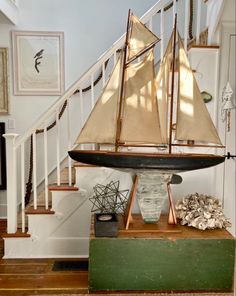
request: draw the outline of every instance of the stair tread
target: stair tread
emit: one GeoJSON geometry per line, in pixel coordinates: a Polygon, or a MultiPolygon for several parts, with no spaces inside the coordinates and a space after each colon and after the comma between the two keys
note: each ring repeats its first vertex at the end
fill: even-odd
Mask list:
{"type": "Polygon", "coordinates": [[[32,236],[30,234],[26,232],[22,232],[21,230],[17,230],[17,232],[13,233],[3,233],[0,235],[4,238],[12,238],[16,237],[14,238],[21,237],[28,237],[32,236]]]}
{"type": "Polygon", "coordinates": [[[28,215],[29,214],[55,214],[55,211],[50,210],[52,209],[47,209],[43,206],[38,206],[37,209],[33,209],[35,208],[32,206],[30,207],[26,210],[26,214],[28,215]]]}
{"type": "Polygon", "coordinates": [[[78,191],[79,189],[78,187],[74,186],[70,186],[66,184],[60,185],[54,184],[52,184],[48,186],[48,189],[52,191],[78,191]]]}
{"type": "Polygon", "coordinates": [[[213,49],[217,49],[221,47],[218,45],[191,45],[190,49],[195,48],[200,48],[213,49]]]}

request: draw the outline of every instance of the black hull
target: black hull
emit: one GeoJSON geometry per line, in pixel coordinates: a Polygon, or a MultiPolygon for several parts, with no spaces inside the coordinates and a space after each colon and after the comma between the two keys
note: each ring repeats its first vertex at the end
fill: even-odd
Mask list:
{"type": "Polygon", "coordinates": [[[98,151],[73,150],[68,152],[71,158],[79,162],[92,165],[101,166],[119,169],[147,170],[173,171],[174,172],[188,171],[206,168],[214,166],[224,162],[225,158],[224,156],[201,154],[171,154],[173,155],[165,154],[151,154],[118,152],[98,151]]]}

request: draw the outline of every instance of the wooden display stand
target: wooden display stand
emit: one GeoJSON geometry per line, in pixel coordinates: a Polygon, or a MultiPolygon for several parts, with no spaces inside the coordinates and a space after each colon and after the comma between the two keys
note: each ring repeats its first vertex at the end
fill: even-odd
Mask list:
{"type": "Polygon", "coordinates": [[[211,230],[201,231],[188,227],[177,225],[168,225],[167,218],[162,216],[159,224],[144,224],[139,215],[133,215],[133,220],[128,230],[126,230],[121,216],[119,222],[119,232],[117,238],[98,238],[94,236],[93,224],[91,228],[90,241],[89,272],[89,291],[158,291],[162,292],[175,291],[232,291],[234,274],[235,239],[225,230],[211,230]]]}
{"type": "MultiPolygon", "coordinates": [[[[138,180],[137,174],[134,179],[133,186],[128,201],[126,210],[124,214],[124,227],[127,231],[129,228],[129,226],[132,220],[133,220],[132,215],[132,210],[136,193],[137,190],[138,180]]],[[[172,225],[176,225],[177,224],[177,220],[174,206],[172,194],[170,184],[172,183],[168,183],[167,185],[167,189],[169,201],[169,209],[168,220],[168,224],[172,225]]]]}

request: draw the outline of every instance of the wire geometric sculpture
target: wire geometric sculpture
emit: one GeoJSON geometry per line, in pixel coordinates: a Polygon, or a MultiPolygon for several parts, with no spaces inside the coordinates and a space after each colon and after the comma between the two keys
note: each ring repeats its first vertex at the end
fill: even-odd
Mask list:
{"type": "Polygon", "coordinates": [[[112,181],[106,185],[98,184],[93,188],[95,193],[92,198],[88,199],[91,201],[93,205],[91,211],[91,212],[95,212],[99,210],[100,213],[117,213],[123,214],[125,210],[127,205],[128,197],[129,190],[119,190],[120,181],[112,181]]]}

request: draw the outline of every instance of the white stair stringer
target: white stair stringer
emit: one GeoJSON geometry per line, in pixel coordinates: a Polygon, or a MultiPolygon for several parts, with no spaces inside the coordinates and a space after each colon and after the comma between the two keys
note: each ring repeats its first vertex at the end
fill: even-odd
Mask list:
{"type": "Polygon", "coordinates": [[[130,189],[132,185],[132,175],[130,174],[107,168],[101,167],[76,167],[76,184],[79,188],[79,191],[52,191],[52,209],[56,214],[28,214],[28,233],[32,236],[28,237],[9,237],[5,238],[5,254],[4,258],[83,258],[88,257],[89,251],[89,238],[91,218],[91,211],[92,203],[88,200],[94,195],[93,188],[96,184],[101,184],[105,185],[112,181],[120,181],[120,190],[125,189],[130,189]]]}

